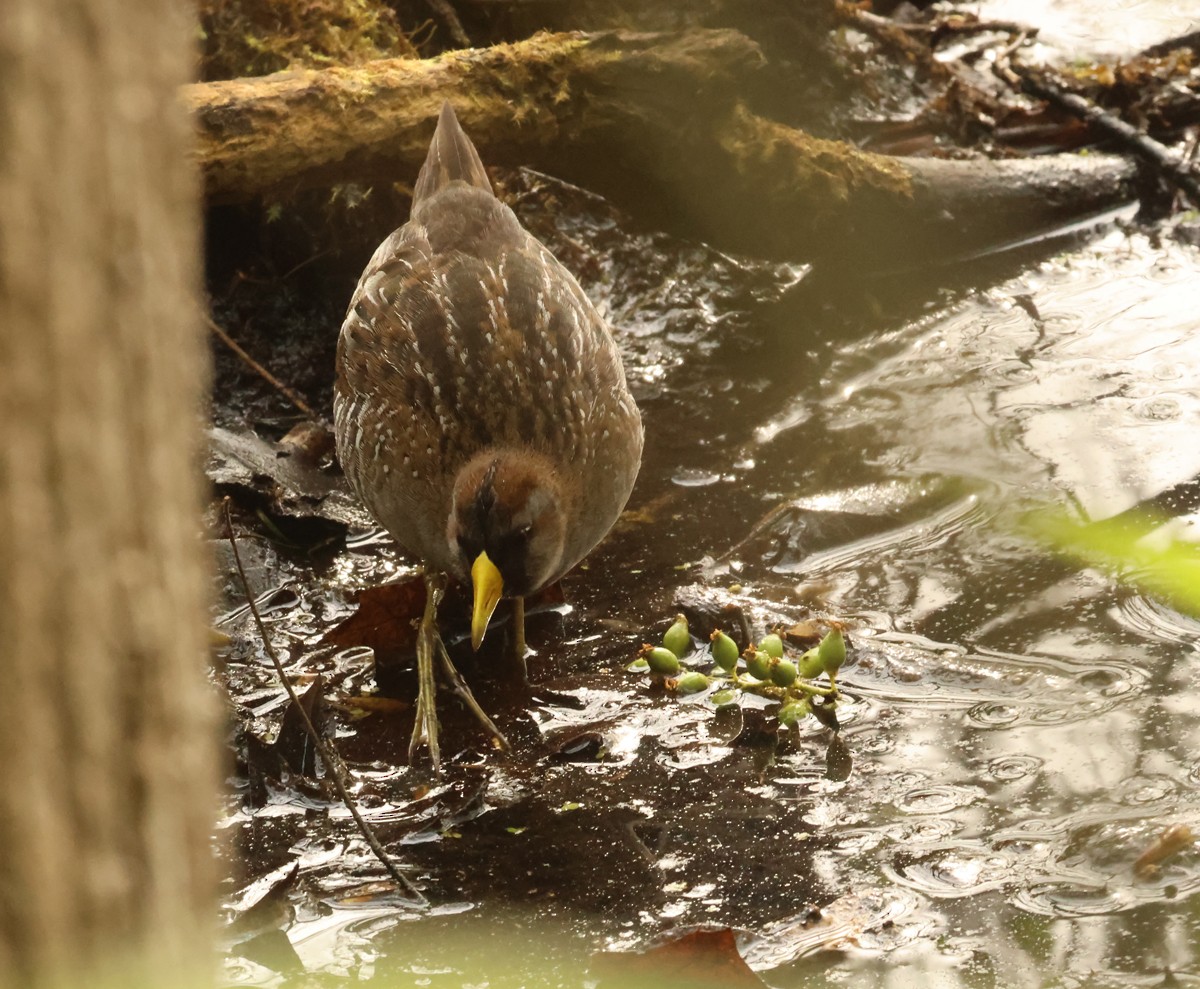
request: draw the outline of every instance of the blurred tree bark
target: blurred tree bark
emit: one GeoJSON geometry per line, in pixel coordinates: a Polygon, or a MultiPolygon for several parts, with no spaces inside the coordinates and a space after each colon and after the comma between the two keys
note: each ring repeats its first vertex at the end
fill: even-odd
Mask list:
{"type": "Polygon", "coordinates": [[[198,410],[208,381],[194,298],[198,277],[198,189],[186,157],[191,135],[176,96],[191,67],[189,6],[170,0],[5,0],[0,25],[0,501],[0,647],[5,655],[0,717],[0,986],[95,985],[107,971],[120,973],[115,985],[200,985],[210,980],[210,841],[215,773],[212,705],[205,679],[205,568],[199,538],[198,410]]]}

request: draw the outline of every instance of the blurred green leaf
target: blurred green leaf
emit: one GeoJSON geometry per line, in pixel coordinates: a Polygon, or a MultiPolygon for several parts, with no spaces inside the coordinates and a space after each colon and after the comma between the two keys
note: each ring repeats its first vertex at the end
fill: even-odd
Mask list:
{"type": "Polygon", "coordinates": [[[1200,616],[1200,545],[1168,537],[1145,524],[1134,526],[1124,522],[1102,522],[1082,524],[1057,511],[1045,511],[1028,516],[1026,528],[1030,533],[1062,555],[1087,565],[1112,572],[1120,579],[1190,615],[1200,616]]]}

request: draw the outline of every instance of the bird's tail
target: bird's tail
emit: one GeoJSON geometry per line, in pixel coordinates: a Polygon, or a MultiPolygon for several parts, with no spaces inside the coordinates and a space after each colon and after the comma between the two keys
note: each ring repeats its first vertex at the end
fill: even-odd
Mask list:
{"type": "Polygon", "coordinates": [[[414,207],[425,198],[432,195],[455,180],[459,180],[489,192],[493,191],[477,151],[459,123],[450,103],[446,100],[442,107],[427,157],[419,173],[414,190],[413,203],[414,207]]]}

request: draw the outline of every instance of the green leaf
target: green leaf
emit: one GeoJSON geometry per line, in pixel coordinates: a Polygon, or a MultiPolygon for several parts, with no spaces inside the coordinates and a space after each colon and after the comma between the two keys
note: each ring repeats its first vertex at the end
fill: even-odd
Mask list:
{"type": "Polygon", "coordinates": [[[1081,524],[1057,511],[1044,511],[1026,517],[1026,530],[1064,556],[1090,566],[1110,572],[1119,580],[1162,600],[1180,611],[1200,618],[1200,546],[1172,538],[1160,538],[1153,528],[1160,520],[1144,521],[1136,525],[1115,521],[1081,524]]]}

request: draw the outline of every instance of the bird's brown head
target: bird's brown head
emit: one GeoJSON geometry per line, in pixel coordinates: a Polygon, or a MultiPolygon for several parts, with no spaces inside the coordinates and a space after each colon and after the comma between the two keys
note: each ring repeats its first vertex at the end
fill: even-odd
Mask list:
{"type": "Polygon", "coordinates": [[[472,643],[477,649],[500,597],[524,597],[543,587],[556,574],[562,559],[565,536],[565,523],[561,493],[551,465],[543,457],[528,451],[486,451],[465,464],[456,477],[447,534],[451,549],[460,562],[463,573],[470,573],[473,589],[472,643]]]}

